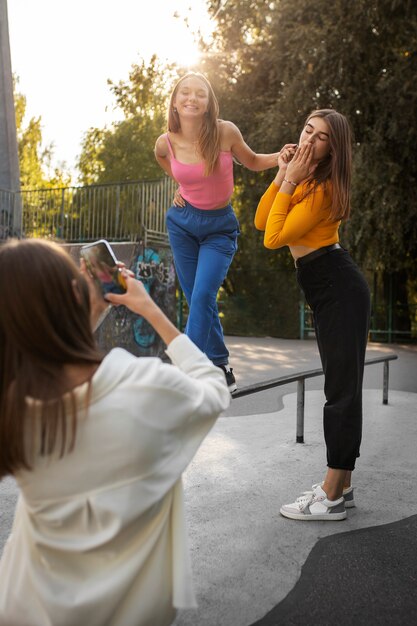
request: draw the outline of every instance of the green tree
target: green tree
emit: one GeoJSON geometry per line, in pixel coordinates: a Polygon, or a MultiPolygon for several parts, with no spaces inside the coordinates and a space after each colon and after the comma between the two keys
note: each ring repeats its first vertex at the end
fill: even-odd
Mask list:
{"type": "Polygon", "coordinates": [[[15,76],[14,83],[14,98],[16,121],[20,174],[21,189],[47,188],[63,186],[70,184],[70,176],[57,167],[52,173],[51,161],[53,154],[53,149],[51,145],[43,146],[41,117],[32,117],[26,122],[25,118],[27,102],[26,97],[17,90],[18,80],[15,76]]]}
{"type": "Polygon", "coordinates": [[[168,94],[174,71],[174,66],[162,66],[154,55],[148,65],[143,61],[132,66],[128,80],[115,83],[107,81],[115,98],[115,107],[121,111],[124,119],[103,129],[91,128],[85,133],[78,165],[81,174],[80,181],[84,184],[118,182],[161,177],[161,171],[154,157],[153,149],[157,136],[164,131],[166,124],[166,108],[168,94]]]}
{"type": "MultiPolygon", "coordinates": [[[[415,112],[417,108],[417,87],[414,79],[417,68],[417,4],[411,0],[336,0],[330,4],[325,0],[282,0],[278,2],[229,0],[219,12],[214,41],[206,51],[205,70],[212,79],[220,100],[223,116],[236,122],[250,145],[258,151],[272,151],[288,141],[296,141],[305,116],[314,108],[333,107],[347,115],[353,126],[355,137],[352,217],[342,230],[342,239],[362,266],[385,275],[382,282],[393,286],[397,303],[405,311],[411,300],[417,272],[417,168],[415,112]]],[[[244,233],[241,248],[229,274],[229,282],[239,290],[238,274],[256,260],[272,272],[273,268],[289,266],[288,253],[283,251],[265,256],[261,234],[253,234],[252,219],[257,203],[273,173],[254,175],[243,168],[236,168],[237,204],[244,233]]],[[[258,287],[249,288],[248,299],[259,300],[258,287]]],[[[210,2],[213,13],[218,9],[218,2],[210,2]]]]}

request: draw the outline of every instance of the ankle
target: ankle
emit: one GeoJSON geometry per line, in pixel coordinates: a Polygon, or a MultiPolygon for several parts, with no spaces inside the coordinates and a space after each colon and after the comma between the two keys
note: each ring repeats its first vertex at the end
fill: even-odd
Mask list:
{"type": "Polygon", "coordinates": [[[329,501],[335,501],[339,499],[343,496],[343,487],[342,489],[333,487],[334,486],[327,485],[323,482],[322,488],[326,495],[326,496],[329,501]]]}
{"type": "Polygon", "coordinates": [[[351,487],[351,480],[352,472],[353,471],[349,470],[346,473],[343,488],[346,489],[351,487]]]}

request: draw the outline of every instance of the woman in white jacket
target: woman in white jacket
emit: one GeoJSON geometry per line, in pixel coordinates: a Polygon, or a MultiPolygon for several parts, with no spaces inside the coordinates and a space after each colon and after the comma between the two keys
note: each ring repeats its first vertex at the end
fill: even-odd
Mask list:
{"type": "Polygon", "coordinates": [[[163,626],[173,623],[176,608],[195,607],[184,514],[181,476],[220,413],[229,406],[230,396],[222,373],[195,345],[172,324],[150,298],[143,286],[126,272],[127,293],[121,296],[109,295],[108,299],[143,316],[164,339],[172,365],[155,358],[138,358],[117,347],[102,359],[93,339],[92,325],[104,306],[85,271],[80,271],[63,248],[41,240],[10,241],[0,247],[0,369],[0,478],[12,473],[21,489],[13,527],[0,563],[0,622],[2,626],[163,626]]]}

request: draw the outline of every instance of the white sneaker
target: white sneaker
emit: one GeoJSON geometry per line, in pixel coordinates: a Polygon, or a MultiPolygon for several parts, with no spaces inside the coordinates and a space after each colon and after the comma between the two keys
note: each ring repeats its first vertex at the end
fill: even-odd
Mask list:
{"type": "MultiPolygon", "coordinates": [[[[345,508],[352,508],[356,506],[354,499],[354,488],[355,487],[351,486],[343,489],[343,496],[345,504],[345,508]]],[[[319,486],[321,486],[325,483],[324,482],[313,484],[311,490],[304,491],[300,497],[307,495],[312,494],[315,489],[319,486]]]]}
{"type": "Polygon", "coordinates": [[[319,484],[311,493],[299,497],[294,503],[282,506],[280,510],[281,515],[290,519],[311,521],[315,520],[328,521],[339,521],[347,518],[343,496],[335,501],[328,500],[326,494],[319,484]]]}

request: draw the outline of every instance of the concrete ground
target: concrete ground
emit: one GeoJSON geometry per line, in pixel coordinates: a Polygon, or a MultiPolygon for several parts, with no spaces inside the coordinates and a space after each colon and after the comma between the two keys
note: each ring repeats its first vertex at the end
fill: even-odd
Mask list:
{"type": "MultiPolygon", "coordinates": [[[[349,510],[347,520],[340,522],[296,522],[279,516],[280,505],[292,501],[300,492],[322,479],[326,467],[322,430],[323,378],[319,377],[306,381],[305,424],[305,444],[295,444],[296,400],[296,384],[233,400],[229,409],[219,419],[184,475],[186,506],[198,609],[179,612],[174,626],[248,626],[265,615],[291,591],[310,552],[319,539],[332,534],[395,522],[417,513],[413,489],[417,465],[416,445],[417,425],[417,346],[377,344],[373,343],[368,347],[367,358],[394,353],[400,358],[390,363],[389,404],[382,405],[382,364],[365,367],[364,387],[364,432],[362,450],[354,477],[356,508],[349,510]]],[[[291,373],[320,367],[315,341],[228,337],[227,341],[231,354],[230,363],[241,386],[291,373]]],[[[10,530],[16,496],[15,482],[10,478],[0,482],[0,552],[10,530]]]]}
{"type": "MultiPolygon", "coordinates": [[[[184,476],[186,501],[195,584],[199,606],[196,610],[179,612],[174,626],[247,626],[260,619],[287,596],[296,583],[307,557],[320,538],[333,534],[394,522],[417,513],[417,507],[412,496],[417,466],[417,346],[377,344],[371,343],[367,352],[367,358],[396,353],[399,359],[390,363],[389,403],[382,405],[382,364],[366,366],[364,383],[364,428],[362,450],[354,475],[356,508],[348,510],[348,520],[340,522],[295,522],[278,515],[281,504],[293,501],[300,492],[322,479],[325,469],[325,456],[322,431],[323,377],[306,380],[305,423],[305,444],[295,444],[296,404],[296,384],[233,400],[231,406],[206,439],[184,476]]],[[[227,343],[231,353],[230,363],[241,386],[282,375],[321,367],[315,341],[228,337],[227,343]]],[[[301,623],[313,626],[307,615],[301,623]]],[[[352,623],[339,618],[340,625],[352,623]]]]}

